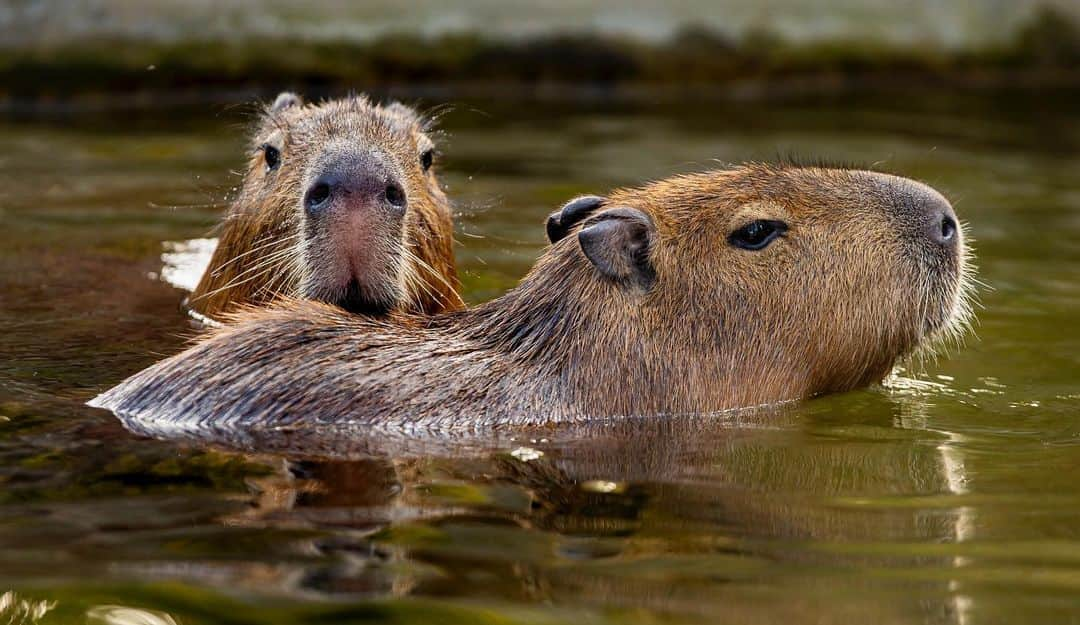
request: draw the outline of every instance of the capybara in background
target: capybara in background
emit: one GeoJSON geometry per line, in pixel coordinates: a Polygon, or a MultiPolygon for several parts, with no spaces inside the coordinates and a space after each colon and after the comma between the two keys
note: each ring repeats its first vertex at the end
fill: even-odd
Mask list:
{"type": "Polygon", "coordinates": [[[397,102],[382,107],[359,95],[308,105],[293,93],[282,93],[260,118],[253,135],[252,151],[243,183],[220,228],[218,244],[209,265],[187,303],[194,311],[213,319],[229,309],[268,302],[279,296],[307,297],[338,305],[352,312],[380,314],[395,310],[429,314],[461,308],[453,251],[453,224],[450,204],[434,172],[435,149],[427,120],[410,108],[397,102]]]}

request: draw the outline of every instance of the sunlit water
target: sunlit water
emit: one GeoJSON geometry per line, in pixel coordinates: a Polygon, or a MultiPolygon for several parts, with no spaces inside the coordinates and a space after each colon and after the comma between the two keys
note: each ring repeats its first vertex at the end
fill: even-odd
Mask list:
{"type": "Polygon", "coordinates": [[[542,218],[567,197],[726,162],[796,154],[867,164],[926,180],[950,197],[976,237],[983,289],[979,323],[964,347],[873,389],[773,409],[720,416],[603,423],[571,430],[509,431],[463,438],[369,437],[363,432],[214,432],[220,443],[159,441],[127,433],[111,415],[82,406],[87,398],[182,345],[194,330],[172,273],[208,232],[243,160],[243,117],[214,107],[206,115],[92,116],[0,122],[0,621],[56,623],[741,623],[1059,623],[1080,621],[1080,201],[1080,116],[1053,98],[921,101],[785,105],[554,105],[538,108],[472,102],[445,118],[442,171],[460,212],[457,252],[469,301],[483,302],[515,284],[543,247],[542,218]]]}

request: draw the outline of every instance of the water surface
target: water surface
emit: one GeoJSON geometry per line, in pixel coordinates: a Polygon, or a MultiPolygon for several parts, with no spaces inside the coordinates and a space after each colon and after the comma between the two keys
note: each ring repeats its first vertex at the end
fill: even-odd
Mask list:
{"type": "Polygon", "coordinates": [[[486,301],[513,285],[543,249],[542,218],[569,196],[729,162],[791,155],[866,164],[925,180],[949,196],[975,236],[983,282],[978,326],[964,346],[881,387],[764,411],[732,415],[609,423],[566,431],[534,431],[441,440],[354,436],[315,440],[296,433],[225,437],[236,449],[135,437],[108,414],[82,406],[85,399],[183,345],[194,327],[180,306],[184,293],[161,279],[162,255],[209,233],[243,162],[243,109],[216,107],[197,113],[102,114],[0,121],[0,595],[0,614],[43,611],[42,623],[218,623],[802,623],[1059,623],[1080,621],[1080,332],[1080,116],[1063,100],[1041,95],[1021,98],[879,100],[774,104],[600,103],[527,106],[471,101],[444,118],[442,170],[459,212],[458,256],[468,301],[486,301]]]}

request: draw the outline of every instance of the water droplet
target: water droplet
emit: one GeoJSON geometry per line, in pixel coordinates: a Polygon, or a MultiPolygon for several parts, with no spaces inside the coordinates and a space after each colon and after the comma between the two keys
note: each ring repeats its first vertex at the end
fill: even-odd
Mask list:
{"type": "Polygon", "coordinates": [[[617,482],[598,480],[589,480],[581,484],[581,489],[588,491],[600,493],[619,493],[625,490],[625,486],[617,482]]]}
{"type": "Polygon", "coordinates": [[[510,452],[510,455],[523,462],[527,462],[539,459],[544,455],[542,451],[527,447],[519,447],[510,452]]]}

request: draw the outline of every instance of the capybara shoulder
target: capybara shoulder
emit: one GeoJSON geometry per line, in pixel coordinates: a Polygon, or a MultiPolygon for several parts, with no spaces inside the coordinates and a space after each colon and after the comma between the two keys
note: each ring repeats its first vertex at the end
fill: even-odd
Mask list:
{"type": "Polygon", "coordinates": [[[600,417],[710,412],[798,399],[855,388],[881,380],[900,359],[961,329],[967,317],[968,252],[953,209],[937,191],[915,181],[870,171],[755,165],[681,176],[589,200],[587,208],[567,207],[577,224],[565,229],[557,218],[555,242],[514,290],[474,309],[425,318],[400,316],[375,321],[315,303],[292,303],[270,311],[240,315],[230,326],[183,353],[139,373],[94,401],[129,418],[164,420],[181,426],[206,420],[240,426],[316,422],[399,428],[463,428],[582,420],[600,417]]]}
{"type": "Polygon", "coordinates": [[[233,308],[262,304],[281,296],[301,296],[325,301],[355,312],[378,314],[399,310],[430,314],[461,308],[453,251],[453,225],[450,205],[436,178],[436,150],[427,120],[404,104],[377,105],[362,95],[307,105],[295,94],[283,93],[263,112],[254,131],[244,180],[219,229],[218,247],[188,303],[196,312],[214,318],[233,308]]]}

